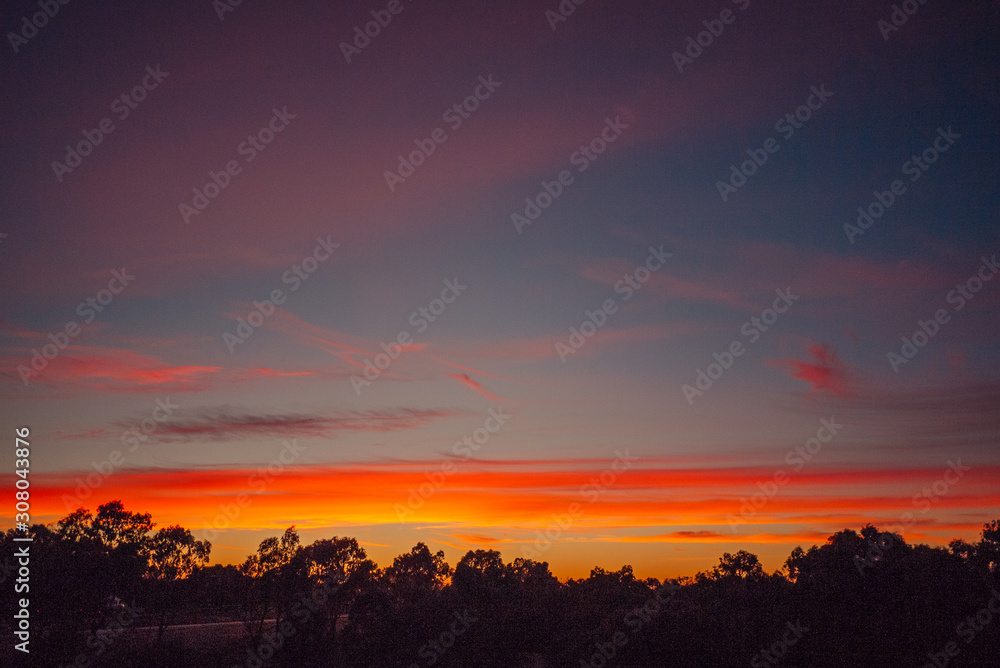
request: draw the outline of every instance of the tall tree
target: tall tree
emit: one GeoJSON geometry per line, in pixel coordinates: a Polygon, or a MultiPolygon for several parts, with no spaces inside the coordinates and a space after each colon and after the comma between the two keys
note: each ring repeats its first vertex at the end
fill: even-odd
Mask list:
{"type": "Polygon", "coordinates": [[[157,636],[158,643],[161,639],[172,613],[177,613],[181,599],[179,586],[181,580],[188,578],[196,567],[208,565],[211,546],[209,542],[196,540],[190,531],[178,525],[168,527],[159,529],[148,541],[146,551],[148,558],[146,577],[152,583],[156,608],[158,629],[157,636]]]}

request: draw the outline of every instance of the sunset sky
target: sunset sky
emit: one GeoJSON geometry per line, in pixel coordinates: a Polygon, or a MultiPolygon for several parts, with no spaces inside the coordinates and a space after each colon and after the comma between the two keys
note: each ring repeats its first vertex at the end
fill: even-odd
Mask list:
{"type": "MultiPolygon", "coordinates": [[[[1000,153],[1000,2],[929,2],[894,17],[891,3],[640,2],[556,2],[267,2],[68,3],[32,31],[37,3],[5,3],[0,140],[0,425],[13,450],[14,428],[31,427],[31,521],[47,523],[113,499],[212,541],[212,563],[239,563],[265,538],[296,524],[304,543],[336,535],[356,537],[382,567],[421,540],[454,563],[470,548],[547,561],[560,579],[630,564],[641,577],[675,577],[710,568],[722,553],[748,549],[774,571],[794,548],[870,522],[930,545],[977,538],[985,521],[1000,518],[1000,264],[998,157],[1000,153]]],[[[15,457],[5,457],[0,483],[13,490],[15,457]]],[[[12,503],[0,527],[14,526],[12,503]]]]}

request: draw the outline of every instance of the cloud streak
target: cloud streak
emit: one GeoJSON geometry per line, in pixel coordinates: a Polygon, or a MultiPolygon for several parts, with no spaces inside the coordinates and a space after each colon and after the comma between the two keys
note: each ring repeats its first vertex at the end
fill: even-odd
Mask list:
{"type": "Polygon", "coordinates": [[[257,413],[229,406],[183,411],[159,427],[153,438],[162,441],[235,441],[250,438],[309,437],[334,437],[341,431],[384,433],[411,429],[427,425],[435,421],[462,415],[461,411],[400,408],[388,410],[359,411],[332,416],[294,413],[277,414],[271,413],[257,413]]]}

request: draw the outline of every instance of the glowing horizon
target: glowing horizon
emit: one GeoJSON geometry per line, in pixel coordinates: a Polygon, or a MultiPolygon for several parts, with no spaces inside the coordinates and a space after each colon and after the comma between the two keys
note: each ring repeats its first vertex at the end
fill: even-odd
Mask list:
{"type": "MultiPolygon", "coordinates": [[[[0,431],[31,427],[31,521],[52,523],[75,509],[118,499],[162,526],[178,523],[213,543],[212,563],[239,562],[265,538],[296,524],[304,539],[354,535],[382,566],[420,541],[444,550],[453,565],[468,548],[496,547],[508,561],[533,552],[562,578],[630,564],[643,576],[690,575],[713,566],[722,552],[749,549],[774,571],[796,545],[808,547],[845,528],[901,526],[908,542],[975,540],[983,524],[1000,517],[1000,356],[996,162],[1000,141],[994,66],[971,56],[996,43],[995,17],[986,6],[927,6],[889,35],[879,30],[885,7],[778,7],[758,2],[585,4],[554,22],[537,2],[408,4],[365,47],[343,48],[375,8],[359,2],[282,7],[247,2],[219,16],[207,0],[138,9],[144,20],[96,6],[72,4],[7,57],[1,134],[7,226],[0,230],[0,431]],[[242,493],[248,502],[221,528],[214,519],[242,493]],[[708,31],[724,6],[732,19],[718,36],[708,31]],[[559,535],[540,551],[538,531],[559,535]]],[[[9,490],[16,474],[6,465],[0,479],[9,490]]]]}

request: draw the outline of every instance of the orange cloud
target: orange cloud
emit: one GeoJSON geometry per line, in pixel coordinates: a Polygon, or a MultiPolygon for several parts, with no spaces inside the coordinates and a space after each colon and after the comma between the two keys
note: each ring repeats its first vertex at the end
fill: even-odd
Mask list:
{"type": "Polygon", "coordinates": [[[276,377],[302,376],[313,375],[316,373],[312,371],[284,372],[275,370],[272,369],[257,367],[253,371],[261,375],[276,377]]]}
{"type": "Polygon", "coordinates": [[[629,536],[619,539],[620,542],[639,543],[655,543],[659,542],[676,543],[707,543],[711,544],[726,543],[758,543],[773,544],[800,543],[824,543],[830,534],[822,531],[800,531],[783,534],[767,533],[758,533],[745,536],[713,531],[678,531],[665,534],[646,536],[629,536]]]}
{"type": "Polygon", "coordinates": [[[502,539],[490,536],[457,533],[452,535],[452,537],[466,543],[479,544],[489,544],[507,542],[502,539]]]}
{"type": "Polygon", "coordinates": [[[914,506],[913,495],[942,476],[940,469],[818,470],[798,473],[736,531],[727,523],[727,515],[739,515],[743,500],[758,491],[757,482],[768,478],[763,468],[665,468],[655,460],[637,460],[630,469],[612,472],[612,460],[568,460],[498,462],[452,461],[449,470],[440,462],[391,462],[363,465],[289,466],[277,464],[242,469],[121,470],[104,479],[93,472],[33,473],[33,511],[38,521],[53,522],[81,505],[92,508],[110,499],[121,499],[129,508],[151,513],[159,524],[177,523],[196,531],[208,528],[241,498],[244,502],[237,518],[225,522],[235,530],[277,530],[292,523],[304,528],[407,525],[417,533],[445,531],[459,541],[483,543],[493,541],[516,542],[566,516],[574,502],[580,506],[567,537],[572,540],[639,542],[785,542],[818,538],[846,527],[859,527],[869,522],[886,527],[902,523],[909,539],[925,535],[940,543],[940,532],[959,530],[972,537],[980,524],[996,512],[995,491],[1000,480],[1000,466],[976,467],[969,471],[925,513],[914,506]],[[72,502],[79,491],[88,499],[72,502]],[[97,487],[86,489],[87,475],[97,487]]]}

